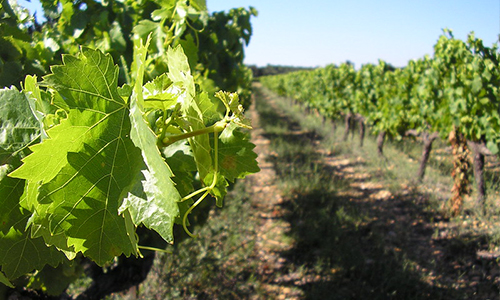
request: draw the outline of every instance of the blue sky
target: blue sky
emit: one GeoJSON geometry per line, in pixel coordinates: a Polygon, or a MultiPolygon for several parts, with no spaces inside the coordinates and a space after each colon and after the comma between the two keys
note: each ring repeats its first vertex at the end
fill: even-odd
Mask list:
{"type": "Polygon", "coordinates": [[[365,63],[377,63],[378,59],[382,59],[398,67],[405,66],[410,59],[417,59],[433,52],[433,46],[441,34],[443,28],[451,28],[456,38],[465,40],[469,32],[474,31],[476,36],[482,39],[488,47],[496,42],[500,33],[500,0],[322,0],[311,0],[305,1],[287,0],[207,0],[208,9],[212,12],[238,7],[255,7],[259,12],[258,17],[252,18],[253,32],[252,40],[246,50],[245,63],[263,66],[269,64],[303,66],[324,66],[331,63],[339,64],[349,59],[358,67],[365,63]]]}
{"type": "Polygon", "coordinates": [[[274,64],[302,66],[324,66],[330,63],[339,64],[349,59],[358,67],[365,63],[377,63],[378,59],[382,59],[398,67],[406,65],[408,60],[421,58],[426,54],[432,54],[434,45],[445,27],[452,29],[455,37],[465,40],[470,31],[474,31],[476,36],[484,41],[486,46],[490,46],[497,41],[500,30],[500,0],[329,0],[325,1],[313,0],[302,1],[290,0],[207,0],[207,5],[210,11],[227,10],[233,7],[242,7],[254,6],[259,12],[259,16],[252,20],[254,34],[246,52],[245,63],[261,65],[274,64]]]}

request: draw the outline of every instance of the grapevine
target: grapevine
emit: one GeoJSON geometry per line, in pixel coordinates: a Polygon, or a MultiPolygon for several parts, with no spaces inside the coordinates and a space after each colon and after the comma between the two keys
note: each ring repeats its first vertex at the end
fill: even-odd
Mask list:
{"type": "MultiPolygon", "coordinates": [[[[24,278],[36,278],[29,281],[28,288],[40,288],[55,295],[72,279],[61,274],[61,284],[55,286],[51,278],[44,278],[44,269],[51,267],[78,273],[77,263],[83,256],[104,267],[118,257],[142,256],[141,250],[170,251],[141,244],[141,236],[136,232],[140,227],[157,232],[165,242],[174,243],[174,224],[181,225],[190,236],[196,236],[188,230],[188,217],[199,204],[210,195],[220,207],[228,186],[237,179],[259,171],[248,133],[250,122],[243,116],[243,106],[248,105],[248,70],[242,64],[241,52],[229,67],[234,78],[211,78],[221,66],[207,63],[202,54],[222,50],[210,41],[226,31],[240,32],[244,39],[234,36],[230,42],[241,47],[250,40],[249,19],[257,11],[241,9],[216,14],[218,21],[207,13],[205,1],[179,1],[167,5],[151,1],[124,3],[93,2],[83,10],[77,5],[64,4],[60,16],[51,21],[58,26],[43,25],[42,32],[34,32],[29,43],[13,35],[9,40],[13,47],[42,47],[41,58],[27,50],[20,85],[7,76],[8,67],[0,70],[0,84],[18,84],[0,90],[0,163],[0,283],[10,287],[26,285],[24,278]],[[72,21],[88,15],[89,25],[80,31],[72,21]],[[38,72],[30,73],[33,62],[39,64],[38,72]],[[244,97],[227,92],[221,90],[240,91],[244,97]],[[68,19],[68,15],[79,16],[68,19]]],[[[16,27],[20,22],[10,4],[1,2],[0,12],[6,25],[16,27]]],[[[57,8],[57,3],[43,0],[45,9],[57,8]]],[[[224,52],[216,55],[227,58],[232,53],[224,52]]]]}

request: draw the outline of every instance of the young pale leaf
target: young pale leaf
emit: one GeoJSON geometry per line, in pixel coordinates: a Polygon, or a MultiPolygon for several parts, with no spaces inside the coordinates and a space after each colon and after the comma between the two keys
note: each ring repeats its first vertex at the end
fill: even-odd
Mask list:
{"type": "Polygon", "coordinates": [[[181,110],[185,113],[192,111],[191,114],[195,114],[196,119],[202,119],[203,117],[202,113],[199,109],[195,102],[195,94],[196,96],[194,79],[191,73],[187,58],[181,46],[180,45],[174,48],[168,48],[167,53],[168,75],[169,79],[173,82],[174,86],[181,91],[176,101],[182,103],[181,110]]]}
{"type": "Polygon", "coordinates": [[[19,151],[24,149],[39,138],[40,128],[40,124],[32,113],[30,107],[28,100],[25,95],[14,87],[10,89],[4,89],[0,90],[0,208],[0,233],[6,234],[22,216],[21,209],[19,205],[19,201],[24,189],[25,181],[20,179],[8,177],[7,173],[11,171],[20,164],[20,158],[25,155],[25,151],[19,151]]]}
{"type": "Polygon", "coordinates": [[[26,76],[23,88],[23,91],[28,101],[32,112],[34,116],[37,120],[40,125],[41,139],[43,140],[48,137],[45,129],[51,127],[55,124],[54,120],[58,122],[60,118],[57,114],[57,110],[64,111],[64,109],[55,105],[57,102],[54,98],[54,103],[52,103],[51,95],[45,91],[40,89],[37,83],[37,76],[26,76]]]}
{"type": "Polygon", "coordinates": [[[14,87],[10,89],[6,88],[0,90],[0,163],[14,152],[22,149],[40,137],[40,125],[39,123],[32,113],[26,96],[14,87]]]}
{"type": "Polygon", "coordinates": [[[145,84],[143,89],[144,105],[145,108],[161,109],[164,110],[171,109],[177,102],[178,94],[180,90],[172,85],[172,81],[168,77],[166,74],[162,74],[154,79],[154,80],[145,84]]]}
{"type": "Polygon", "coordinates": [[[187,58],[182,47],[178,46],[174,48],[169,48],[167,51],[167,57],[169,72],[169,78],[174,82],[184,82],[188,80],[191,75],[191,73],[187,58]]]}
{"type": "MultiPolygon", "coordinates": [[[[168,76],[172,81],[174,86],[178,87],[182,91],[176,100],[181,104],[181,110],[184,115],[189,121],[189,131],[194,131],[206,128],[205,117],[204,112],[200,106],[203,101],[208,101],[207,95],[203,93],[198,95],[195,94],[195,87],[194,80],[191,74],[187,58],[184,53],[182,47],[179,46],[173,49],[169,48],[167,52],[168,64],[169,71],[168,76]]],[[[201,178],[204,179],[208,173],[212,171],[211,145],[208,134],[202,134],[189,139],[189,143],[192,149],[196,164],[201,178]]],[[[210,182],[203,182],[207,185],[210,185],[210,182]]]]}
{"type": "Polygon", "coordinates": [[[33,153],[24,160],[24,164],[10,175],[20,178],[41,183],[39,190],[38,201],[42,204],[49,204],[45,211],[50,225],[49,230],[54,234],[64,233],[68,240],[67,247],[74,247],[75,252],[82,252],[102,265],[121,253],[128,255],[137,253],[137,246],[134,239],[128,234],[124,218],[118,214],[118,208],[126,196],[143,164],[141,153],[130,138],[131,127],[128,108],[123,98],[119,95],[117,85],[118,67],[113,65],[111,56],[92,49],[83,49],[79,57],[67,55],[63,57],[64,65],[52,67],[53,74],[46,77],[44,83],[62,96],[69,109],[68,118],[48,131],[49,139],[31,148],[33,153]]]}

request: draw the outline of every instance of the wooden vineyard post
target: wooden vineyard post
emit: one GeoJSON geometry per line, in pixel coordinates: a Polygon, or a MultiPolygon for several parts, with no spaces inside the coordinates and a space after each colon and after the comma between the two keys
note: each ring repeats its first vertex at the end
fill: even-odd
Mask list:
{"type": "Polygon", "coordinates": [[[463,197],[470,194],[469,181],[468,177],[469,163],[468,157],[470,152],[467,146],[467,143],[463,135],[454,127],[449,136],[449,141],[452,147],[453,161],[453,166],[452,175],[454,183],[452,190],[452,195],[448,202],[448,207],[452,216],[455,216],[459,214],[463,205],[463,197]]]}

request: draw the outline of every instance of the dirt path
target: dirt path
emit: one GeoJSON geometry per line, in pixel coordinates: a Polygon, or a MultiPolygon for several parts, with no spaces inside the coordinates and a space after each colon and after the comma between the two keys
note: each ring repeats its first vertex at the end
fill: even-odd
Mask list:
{"type": "Polygon", "coordinates": [[[288,287],[280,284],[280,278],[276,278],[276,274],[280,273],[286,263],[286,259],[281,257],[280,253],[289,250],[291,246],[289,243],[283,242],[283,238],[290,229],[290,224],[282,219],[283,213],[279,206],[283,203],[280,191],[276,184],[276,174],[273,163],[269,159],[272,154],[269,148],[270,140],[264,136],[265,132],[260,125],[260,118],[255,108],[255,98],[253,104],[250,108],[249,112],[253,127],[251,139],[256,146],[254,150],[258,155],[257,161],[261,169],[259,173],[250,175],[247,179],[248,192],[250,196],[254,210],[258,215],[256,219],[260,221],[255,229],[256,235],[256,240],[255,249],[259,259],[259,276],[263,282],[261,287],[269,297],[277,299],[299,299],[300,294],[288,287]]]}
{"type": "MultiPolygon", "coordinates": [[[[420,285],[413,287],[417,292],[422,289],[422,295],[440,295],[440,299],[453,299],[457,293],[470,295],[469,299],[500,299],[498,292],[500,272],[494,256],[481,257],[481,253],[488,252],[484,248],[483,236],[458,237],[450,231],[451,224],[440,215],[430,213],[422,209],[426,196],[417,190],[404,186],[396,193],[391,193],[384,184],[372,182],[372,176],[363,169],[363,158],[348,156],[333,156],[318,146],[316,150],[321,159],[320,165],[330,171],[333,177],[346,182],[349,187],[335,194],[335,199],[351,203],[365,218],[356,224],[354,236],[362,250],[357,249],[361,265],[352,267],[366,270],[351,271],[365,277],[367,272],[373,277],[369,269],[385,268],[377,265],[382,257],[385,261],[381,262],[397,269],[395,276],[399,276],[410,285],[416,282],[420,285]],[[400,265],[401,261],[405,261],[405,266],[400,265]]],[[[261,172],[248,178],[250,198],[260,221],[256,228],[256,251],[259,262],[259,277],[266,295],[274,299],[301,299],[308,296],[303,292],[310,286],[315,284],[336,287],[343,278],[335,278],[336,270],[332,269],[332,278],[321,271],[308,271],[307,274],[292,271],[287,265],[294,262],[289,257],[282,254],[295,250],[298,241],[290,240],[290,232],[294,230],[295,224],[291,224],[284,216],[291,213],[285,209],[288,199],[284,199],[277,185],[277,175],[272,162],[273,154],[270,149],[270,142],[260,125],[260,117],[255,109],[255,101],[249,112],[253,123],[252,140],[256,145],[261,172]]],[[[295,131],[288,134],[304,134],[299,126],[295,131]]],[[[274,105],[272,99],[264,99],[270,105],[274,105]]],[[[340,277],[351,276],[349,271],[340,277]]],[[[355,290],[350,295],[360,295],[355,290]]],[[[379,276],[392,276],[385,273],[379,276]]]]}

